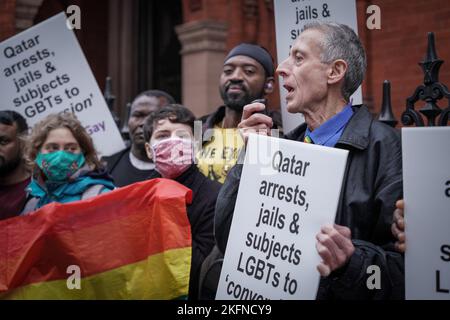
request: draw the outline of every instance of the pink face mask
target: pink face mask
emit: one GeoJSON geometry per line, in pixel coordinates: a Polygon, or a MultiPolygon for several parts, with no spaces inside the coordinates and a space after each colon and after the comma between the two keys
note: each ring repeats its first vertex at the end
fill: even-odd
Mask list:
{"type": "Polygon", "coordinates": [[[176,138],[168,138],[152,145],[153,154],[153,158],[156,170],[160,173],[163,178],[173,179],[179,176],[191,166],[193,162],[193,145],[192,140],[176,138]]]}

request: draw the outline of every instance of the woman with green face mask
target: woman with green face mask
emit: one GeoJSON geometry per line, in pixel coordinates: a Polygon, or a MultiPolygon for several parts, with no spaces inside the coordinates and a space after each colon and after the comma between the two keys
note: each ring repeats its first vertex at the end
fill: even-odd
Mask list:
{"type": "Polygon", "coordinates": [[[35,126],[29,139],[26,154],[26,158],[29,164],[33,169],[33,175],[31,183],[27,188],[28,194],[28,199],[22,214],[27,214],[51,202],[67,203],[88,198],[114,189],[112,178],[106,173],[99,161],[91,138],[84,128],[74,115],[69,113],[51,114],[35,126]]]}

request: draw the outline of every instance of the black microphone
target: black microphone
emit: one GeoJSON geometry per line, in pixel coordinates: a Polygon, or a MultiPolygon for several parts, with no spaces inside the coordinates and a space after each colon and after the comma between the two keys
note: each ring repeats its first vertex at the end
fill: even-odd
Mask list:
{"type": "Polygon", "coordinates": [[[256,111],[255,113],[260,113],[268,116],[267,105],[267,99],[263,98],[264,99],[256,99],[251,102],[252,104],[255,103],[260,103],[264,104],[265,108],[264,109],[260,111],[256,111]]]}

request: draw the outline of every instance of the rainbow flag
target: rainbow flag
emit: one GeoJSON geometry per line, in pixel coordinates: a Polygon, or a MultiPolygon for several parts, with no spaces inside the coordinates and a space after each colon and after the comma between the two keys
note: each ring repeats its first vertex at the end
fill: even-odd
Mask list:
{"type": "Polygon", "coordinates": [[[165,179],[156,179],[141,182],[86,200],[66,204],[52,203],[29,215],[0,221],[0,297],[4,299],[174,299],[187,297],[191,257],[191,232],[186,210],[186,204],[192,202],[192,191],[174,181],[165,179]]]}

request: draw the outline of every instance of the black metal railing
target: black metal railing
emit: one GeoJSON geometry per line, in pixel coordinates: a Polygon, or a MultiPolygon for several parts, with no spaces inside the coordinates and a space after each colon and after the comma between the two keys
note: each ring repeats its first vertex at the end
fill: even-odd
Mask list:
{"type": "Polygon", "coordinates": [[[116,98],[114,94],[113,96],[112,89],[112,79],[108,76],[106,79],[105,86],[103,94],[104,94],[104,98],[115,122],[120,131],[120,132],[125,143],[128,147],[130,140],[129,133],[128,120],[130,115],[131,103],[127,103],[125,111],[125,118],[121,121],[114,109],[114,105],[116,98]]]}
{"type": "Polygon", "coordinates": [[[114,110],[114,103],[116,99],[116,98],[112,93],[112,81],[110,76],[106,77],[105,87],[103,95],[107,105],[109,109],[118,128],[120,127],[120,120],[115,111],[114,110]]]}
{"type": "Polygon", "coordinates": [[[378,120],[391,126],[391,127],[395,127],[396,126],[398,122],[395,118],[393,114],[391,100],[391,86],[389,81],[386,79],[383,83],[383,97],[382,102],[381,111],[378,117],[378,120]]]}
{"type": "Polygon", "coordinates": [[[446,85],[439,81],[439,70],[444,61],[438,58],[435,47],[435,40],[434,33],[428,32],[428,43],[426,56],[425,60],[418,63],[422,68],[424,75],[424,83],[418,86],[413,94],[406,101],[406,109],[403,113],[401,118],[402,124],[407,126],[411,125],[422,126],[447,126],[450,112],[450,93],[446,85]],[[443,110],[436,103],[442,99],[447,99],[447,108],[443,110]],[[425,105],[417,111],[414,105],[419,101],[424,101],[425,105]],[[423,115],[427,121],[426,125],[423,117],[423,115]]]}

